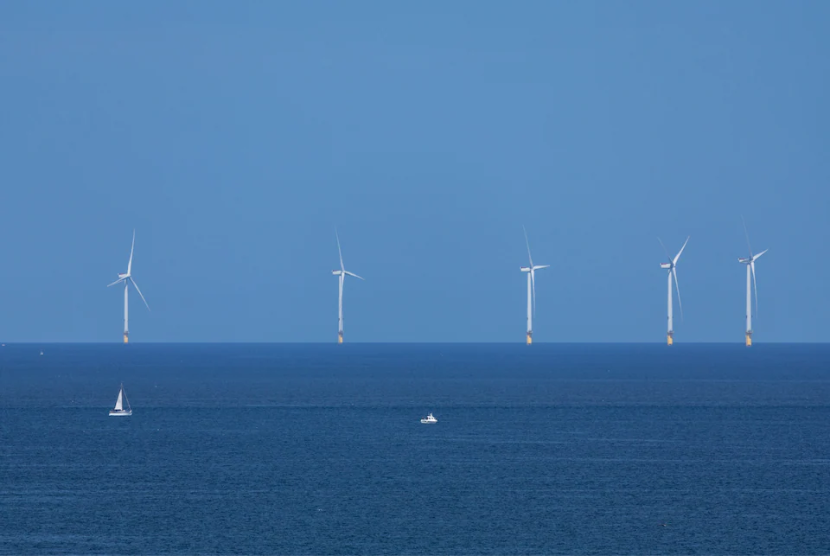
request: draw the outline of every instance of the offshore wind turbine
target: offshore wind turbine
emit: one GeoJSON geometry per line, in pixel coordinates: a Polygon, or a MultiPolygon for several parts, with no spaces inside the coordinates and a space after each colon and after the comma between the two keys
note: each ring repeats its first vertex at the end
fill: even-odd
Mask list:
{"type": "Polygon", "coordinates": [[[757,288],[757,283],[755,273],[755,261],[768,251],[767,249],[755,255],[753,255],[745,222],[742,217],[743,224],[749,252],[749,258],[739,258],[739,262],[746,265],[747,272],[746,293],[746,321],[745,346],[752,346],[752,304],[751,306],[752,295],[751,280],[755,291],[756,315],[758,311],[757,288]]]}
{"type": "Polygon", "coordinates": [[[551,265],[534,265],[529,247],[529,243],[526,231],[523,225],[523,227],[529,259],[529,267],[520,267],[521,272],[527,273],[527,326],[526,341],[527,345],[532,345],[532,327],[533,315],[535,311],[535,301],[536,297],[535,290],[535,271],[549,267],[551,265]]]}
{"type": "Polygon", "coordinates": [[[340,269],[332,271],[333,275],[338,276],[339,280],[338,316],[338,344],[342,344],[344,339],[343,314],[343,295],[344,283],[346,275],[352,276],[361,280],[365,280],[365,279],[345,269],[343,261],[342,252],[339,240],[339,236],[336,231],[337,242],[340,261],[340,269]]]}
{"type": "Polygon", "coordinates": [[[674,282],[677,293],[681,314],[681,319],[683,315],[682,305],[677,278],[676,266],[679,259],[688,242],[689,238],[688,236],[677,255],[672,259],[668,254],[668,252],[660,239],[658,240],[663,248],[669,262],[660,264],[660,268],[668,270],[668,293],[667,312],[668,316],[667,341],[667,345],[673,345],[673,297],[672,280],[674,277],[674,282]]]}
{"type": "Polygon", "coordinates": [[[124,322],[123,343],[128,343],[129,332],[128,325],[128,294],[129,284],[132,283],[142,300],[149,310],[149,306],[132,276],[131,272],[135,239],[135,231],[134,229],[130,255],[127,272],[122,274],[118,273],[118,280],[106,286],[108,287],[124,282],[124,322]]]}

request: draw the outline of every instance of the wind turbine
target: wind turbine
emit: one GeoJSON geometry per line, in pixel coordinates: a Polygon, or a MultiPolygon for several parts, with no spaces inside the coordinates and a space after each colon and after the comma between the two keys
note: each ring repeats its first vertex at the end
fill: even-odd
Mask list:
{"type": "Polygon", "coordinates": [[[129,330],[128,329],[128,287],[131,282],[149,311],[149,306],[146,301],[137,284],[133,278],[131,272],[135,238],[135,230],[134,230],[130,255],[127,272],[122,274],[118,273],[118,280],[106,286],[109,287],[123,282],[125,284],[124,293],[124,322],[123,343],[128,343],[129,330]]]}
{"type": "Polygon", "coordinates": [[[530,251],[529,244],[525,227],[523,227],[529,259],[529,267],[520,267],[521,272],[527,273],[527,328],[526,341],[527,345],[532,345],[532,321],[535,310],[535,301],[536,297],[535,290],[535,271],[549,267],[551,265],[534,265],[530,251]]]}
{"type": "Polygon", "coordinates": [[[660,268],[668,270],[668,318],[667,345],[673,345],[673,301],[672,278],[674,278],[675,287],[677,291],[678,301],[681,313],[681,319],[683,316],[682,305],[677,278],[676,266],[679,259],[688,242],[689,236],[673,260],[669,254],[659,237],[658,240],[663,248],[669,262],[660,264],[660,268]]]}
{"type": "Polygon", "coordinates": [[[339,240],[339,236],[336,231],[336,235],[340,260],[340,269],[332,271],[332,274],[339,277],[339,291],[338,314],[338,343],[342,344],[344,339],[343,324],[343,292],[345,277],[347,275],[363,280],[365,279],[345,269],[343,261],[342,252],[339,240]]]}
{"type": "Polygon", "coordinates": [[[757,283],[755,273],[755,261],[768,251],[768,249],[757,254],[753,255],[745,222],[742,215],[742,220],[749,250],[749,258],[739,258],[739,262],[746,265],[747,271],[746,310],[746,325],[745,342],[746,346],[752,346],[752,310],[751,305],[752,293],[750,278],[754,286],[756,307],[756,315],[758,311],[757,288],[757,283]]]}

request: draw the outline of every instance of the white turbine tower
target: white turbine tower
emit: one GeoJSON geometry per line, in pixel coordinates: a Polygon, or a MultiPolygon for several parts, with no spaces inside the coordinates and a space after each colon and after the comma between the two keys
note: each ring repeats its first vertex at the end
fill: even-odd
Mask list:
{"type": "Polygon", "coordinates": [[[658,240],[663,248],[669,261],[668,263],[661,263],[660,268],[668,270],[668,317],[667,340],[667,345],[673,345],[673,302],[672,279],[674,278],[675,287],[677,291],[678,301],[681,313],[681,319],[683,316],[682,305],[677,278],[676,266],[679,259],[688,242],[689,238],[688,236],[681,249],[673,259],[669,256],[668,252],[660,239],[658,240]]]}
{"type": "Polygon", "coordinates": [[[135,238],[135,230],[134,230],[130,255],[127,272],[123,274],[118,273],[118,280],[106,286],[109,287],[123,282],[125,284],[124,295],[124,322],[123,343],[128,343],[129,330],[128,329],[128,287],[131,282],[149,311],[149,306],[132,276],[131,271],[135,238]]]}
{"type": "Polygon", "coordinates": [[[363,280],[365,279],[345,269],[343,261],[342,252],[339,240],[339,236],[336,231],[336,235],[340,260],[340,269],[332,271],[332,274],[339,277],[339,291],[338,314],[338,343],[342,345],[344,337],[343,316],[343,292],[345,277],[347,275],[363,280]]]}
{"type": "Polygon", "coordinates": [[[757,283],[755,273],[755,261],[768,251],[768,249],[757,254],[753,255],[745,222],[742,217],[743,224],[749,250],[749,258],[739,258],[739,262],[746,265],[747,269],[746,298],[746,323],[745,342],[746,346],[752,346],[752,310],[751,306],[752,294],[752,286],[754,284],[756,308],[756,315],[758,311],[757,288],[757,283]]]}
{"type": "Polygon", "coordinates": [[[529,259],[529,267],[520,267],[521,271],[527,273],[527,328],[526,341],[527,345],[532,345],[532,325],[533,315],[535,311],[535,301],[536,297],[535,290],[535,271],[549,267],[551,265],[534,265],[529,247],[529,242],[527,236],[526,229],[523,227],[529,259]]]}

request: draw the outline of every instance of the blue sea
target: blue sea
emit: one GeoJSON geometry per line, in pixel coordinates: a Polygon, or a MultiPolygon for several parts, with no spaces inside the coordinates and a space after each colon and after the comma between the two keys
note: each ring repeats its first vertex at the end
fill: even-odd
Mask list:
{"type": "Polygon", "coordinates": [[[6,345],[0,349],[0,554],[826,554],[830,553],[830,345],[615,345],[259,345],[136,345],[6,345]],[[108,417],[122,381],[133,410],[132,418],[108,417]],[[430,411],[439,419],[435,426],[418,422],[430,411]]]}

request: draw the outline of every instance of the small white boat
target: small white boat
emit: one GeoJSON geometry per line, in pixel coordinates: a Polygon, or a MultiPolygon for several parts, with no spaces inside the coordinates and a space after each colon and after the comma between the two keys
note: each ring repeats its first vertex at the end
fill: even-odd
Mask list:
{"type": "Polygon", "coordinates": [[[426,418],[423,418],[419,421],[423,424],[434,424],[438,422],[436,418],[434,417],[432,413],[431,414],[430,412],[426,418]]]}
{"type": "Polygon", "coordinates": [[[114,409],[109,412],[109,416],[131,416],[132,414],[131,407],[124,391],[122,383],[114,409]],[[123,409],[123,403],[126,401],[127,409],[123,409]]]}

